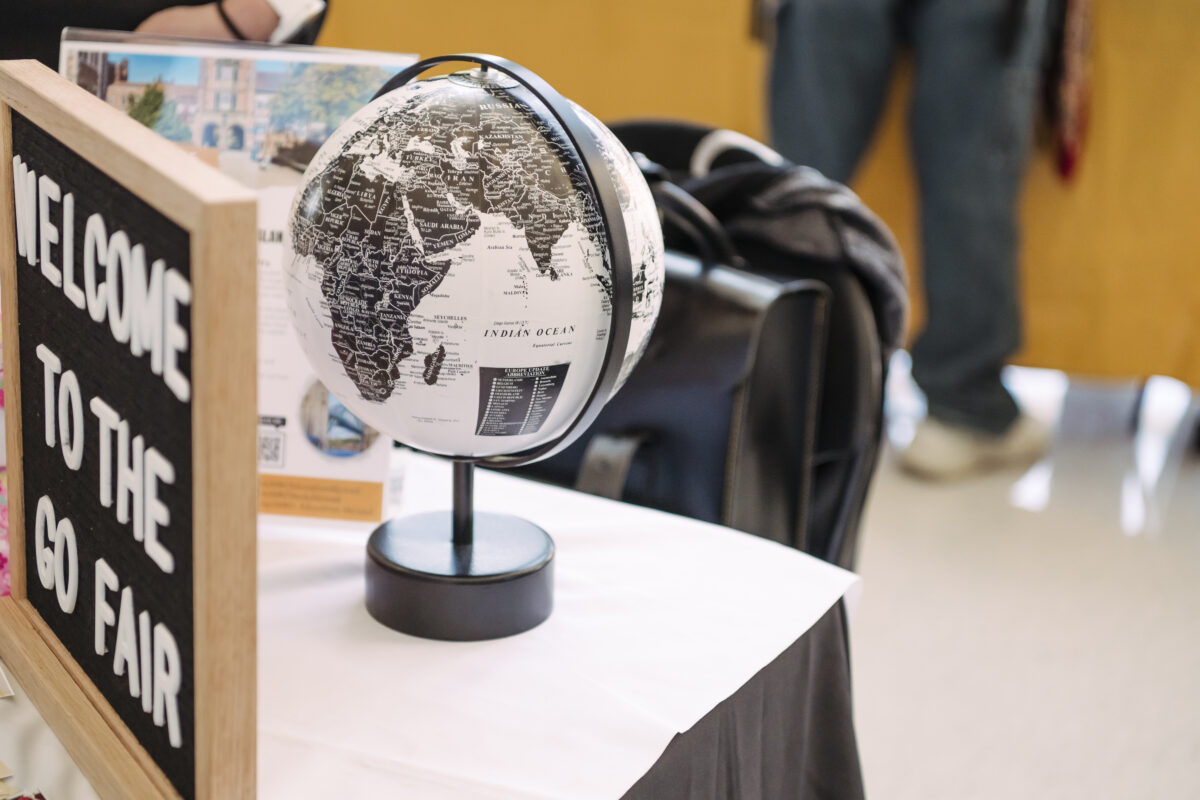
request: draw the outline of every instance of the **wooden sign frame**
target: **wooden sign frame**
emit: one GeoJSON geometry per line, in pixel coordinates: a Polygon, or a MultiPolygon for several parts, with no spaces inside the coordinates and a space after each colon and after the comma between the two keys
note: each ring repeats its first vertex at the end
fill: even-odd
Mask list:
{"type": "Polygon", "coordinates": [[[25,479],[22,451],[22,404],[41,402],[40,390],[21,391],[18,338],[22,332],[16,295],[18,259],[15,237],[12,113],[20,115],[187,232],[190,245],[192,546],[194,761],[195,797],[207,799],[254,796],[256,769],[256,199],[252,192],[33,60],[0,62],[0,278],[2,282],[12,597],[0,598],[0,655],[102,798],[178,798],[180,793],[27,598],[25,479]]]}

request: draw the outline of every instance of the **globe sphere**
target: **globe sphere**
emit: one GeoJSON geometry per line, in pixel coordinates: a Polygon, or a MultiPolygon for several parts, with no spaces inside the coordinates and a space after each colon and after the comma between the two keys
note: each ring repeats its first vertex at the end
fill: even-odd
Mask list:
{"type": "MultiPolygon", "coordinates": [[[[403,443],[433,453],[467,459],[521,453],[558,439],[582,411],[604,366],[613,308],[608,236],[583,164],[556,119],[516,81],[497,71],[474,70],[410,83],[367,104],[330,137],[307,168],[290,215],[284,264],[289,311],[305,352],[319,378],[359,418],[403,443]]],[[[573,106],[595,141],[617,189],[628,239],[613,245],[630,249],[634,289],[630,336],[618,379],[619,388],[643,352],[659,310],[664,280],[664,249],[653,196],[631,156],[609,130],[579,106],[573,106]]]]}

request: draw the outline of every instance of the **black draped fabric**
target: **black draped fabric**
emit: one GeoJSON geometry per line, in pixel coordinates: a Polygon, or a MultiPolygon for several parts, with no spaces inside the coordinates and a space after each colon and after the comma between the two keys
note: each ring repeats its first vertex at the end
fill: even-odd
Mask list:
{"type": "Polygon", "coordinates": [[[802,637],[687,732],[676,736],[650,771],[627,792],[623,800],[864,800],[864,791],[852,716],[849,658],[843,605],[836,604],[802,637]]]}

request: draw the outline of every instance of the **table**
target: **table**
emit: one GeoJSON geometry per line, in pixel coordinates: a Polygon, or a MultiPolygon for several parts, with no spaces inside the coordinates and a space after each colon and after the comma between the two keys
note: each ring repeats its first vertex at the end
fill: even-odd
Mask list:
{"type": "MultiPolygon", "coordinates": [[[[15,681],[4,663],[0,659],[0,761],[12,772],[12,776],[0,775],[0,782],[4,782],[15,789],[30,792],[41,790],[48,800],[98,800],[97,796],[47,725],[42,720],[27,694],[15,681]]],[[[0,797],[6,796],[6,792],[0,790],[0,797]]]]}
{"type": "MultiPolygon", "coordinates": [[[[779,798],[784,797],[861,798],[862,789],[850,716],[848,663],[841,598],[857,584],[853,575],[781,546],[715,526],[486,472],[476,480],[477,508],[519,514],[549,530],[556,540],[556,611],[546,623],[525,634],[492,642],[454,643],[420,640],[384,629],[366,614],[362,601],[363,546],[370,527],[310,525],[273,518],[260,523],[259,646],[259,797],[269,798],[324,797],[487,798],[779,798]]],[[[447,462],[409,455],[395,511],[411,513],[449,506],[450,472],[447,462]]]]}

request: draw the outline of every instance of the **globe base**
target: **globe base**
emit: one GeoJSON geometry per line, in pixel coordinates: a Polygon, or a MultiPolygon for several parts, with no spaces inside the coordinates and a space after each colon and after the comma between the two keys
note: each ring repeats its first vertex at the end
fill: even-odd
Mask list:
{"type": "Polygon", "coordinates": [[[367,544],[366,605],[371,616],[389,628],[423,638],[456,641],[474,641],[500,638],[527,631],[547,619],[553,607],[553,541],[543,529],[518,517],[487,513],[475,513],[473,542],[466,544],[454,543],[452,514],[448,511],[415,515],[383,523],[371,535],[367,544]]]}

